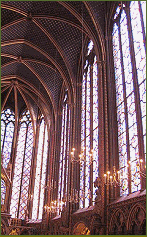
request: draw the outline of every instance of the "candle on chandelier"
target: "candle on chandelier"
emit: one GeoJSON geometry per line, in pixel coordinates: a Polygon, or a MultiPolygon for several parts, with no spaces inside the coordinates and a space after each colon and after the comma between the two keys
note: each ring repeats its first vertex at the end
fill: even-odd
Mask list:
{"type": "Polygon", "coordinates": [[[107,171],[108,177],[108,182],[109,180],[110,171],[107,171]]]}
{"type": "Polygon", "coordinates": [[[120,171],[117,171],[118,177],[118,181],[120,181],[120,171]]]}
{"type": "Polygon", "coordinates": [[[110,184],[112,187],[112,176],[110,176],[110,184]]]}
{"type": "Polygon", "coordinates": [[[140,167],[142,170],[142,167],[143,159],[140,159],[140,167]]]}
{"type": "Polygon", "coordinates": [[[106,185],[106,179],[107,175],[105,173],[104,176],[104,181],[106,185]]]}

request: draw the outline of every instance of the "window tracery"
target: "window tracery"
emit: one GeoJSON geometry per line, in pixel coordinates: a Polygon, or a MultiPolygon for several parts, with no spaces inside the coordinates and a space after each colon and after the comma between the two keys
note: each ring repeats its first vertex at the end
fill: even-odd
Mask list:
{"type": "Polygon", "coordinates": [[[146,127],[145,103],[146,89],[145,83],[146,79],[145,73],[146,62],[145,53],[146,51],[144,43],[145,25],[143,20],[145,16],[145,12],[142,11],[142,5],[147,5],[143,2],[132,1],[129,6],[122,5],[117,7],[114,17],[115,21],[113,28],[113,50],[115,74],[116,96],[117,111],[118,131],[119,157],[119,162],[121,185],[120,195],[121,195],[140,190],[141,186],[141,177],[136,164],[142,159],[145,161],[142,152],[143,148],[145,151],[145,146],[141,144],[143,140],[139,142],[138,137],[144,137],[144,145],[145,143],[146,127]]]}
{"type": "Polygon", "coordinates": [[[84,157],[80,164],[80,206],[81,208],[90,206],[88,204],[92,205],[92,201],[93,201],[95,197],[95,193],[94,182],[98,174],[98,79],[97,60],[93,53],[93,43],[94,42],[90,41],[88,47],[88,55],[91,55],[91,60],[86,60],[84,68],[84,71],[82,83],[82,102],[81,125],[81,146],[84,157]]]}
{"type": "Polygon", "coordinates": [[[33,202],[32,219],[42,219],[43,209],[44,201],[45,187],[46,173],[47,161],[48,143],[48,133],[47,126],[45,123],[44,118],[41,119],[39,135],[38,150],[37,156],[36,169],[35,182],[33,198],[33,202]]]}
{"type": "Polygon", "coordinates": [[[13,218],[15,217],[18,218],[24,219],[25,217],[25,212],[27,209],[28,190],[29,186],[30,176],[31,163],[32,159],[33,137],[33,129],[30,115],[29,111],[25,111],[22,115],[19,122],[19,127],[20,125],[18,140],[16,155],[14,173],[12,188],[12,194],[11,199],[10,212],[13,218]]]}
{"type": "MultiPolygon", "coordinates": [[[[68,186],[69,164],[69,151],[70,125],[70,111],[68,103],[68,96],[66,92],[63,101],[62,117],[62,121],[61,140],[61,148],[60,152],[59,171],[59,175],[58,194],[58,203],[62,203],[62,201],[67,201],[68,186]]],[[[62,208],[63,207],[59,208],[61,210],[62,208]]]]}
{"type": "Polygon", "coordinates": [[[1,115],[1,152],[3,159],[2,158],[3,165],[6,169],[10,160],[11,154],[12,145],[13,141],[14,128],[15,118],[14,112],[8,108],[3,111],[1,115]]]}
{"type": "MultiPolygon", "coordinates": [[[[34,201],[33,218],[38,219],[42,219],[44,200],[45,185],[46,175],[46,169],[48,146],[48,134],[47,127],[44,120],[43,115],[42,117],[39,129],[40,129],[39,140],[39,148],[37,156],[37,169],[36,166],[32,167],[32,159],[34,139],[33,129],[32,122],[30,114],[28,110],[22,113],[19,119],[19,123],[17,128],[17,132],[18,136],[16,148],[16,153],[15,157],[11,157],[12,151],[13,141],[15,122],[15,114],[9,107],[2,112],[1,117],[1,150],[3,167],[7,169],[10,161],[12,164],[12,168],[10,172],[14,169],[14,174],[12,178],[12,191],[10,203],[10,213],[12,216],[12,218],[18,218],[25,219],[26,212],[28,208],[28,203],[30,199],[29,193],[31,173],[31,169],[36,169],[35,185],[34,190],[34,201]],[[39,188],[37,185],[39,182],[39,188]],[[38,191],[36,187],[38,187],[38,191]]],[[[1,189],[2,197],[1,202],[4,203],[5,196],[6,192],[6,188],[4,184],[3,180],[1,180],[1,189]]],[[[33,195],[30,196],[33,198],[33,195]]]]}

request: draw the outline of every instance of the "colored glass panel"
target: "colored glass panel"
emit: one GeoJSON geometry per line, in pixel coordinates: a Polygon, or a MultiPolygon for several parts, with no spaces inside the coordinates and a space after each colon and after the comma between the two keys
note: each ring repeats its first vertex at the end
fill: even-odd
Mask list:
{"type": "Polygon", "coordinates": [[[98,143],[98,75],[97,60],[95,55],[94,59],[93,68],[93,193],[92,198],[93,196],[93,202],[96,196],[95,192],[96,190],[94,186],[94,182],[98,176],[98,143]]]}
{"type": "Polygon", "coordinates": [[[89,55],[91,51],[92,50],[94,45],[92,40],[91,40],[88,45],[88,51],[87,55],[89,55]]]}
{"type": "Polygon", "coordinates": [[[45,138],[44,147],[43,156],[42,171],[41,183],[40,198],[39,213],[39,214],[38,218],[41,219],[42,219],[43,207],[44,198],[45,190],[45,186],[46,174],[47,160],[48,144],[48,134],[47,125],[45,128],[45,138]]]}
{"type": "MultiPolygon", "coordinates": [[[[82,103],[81,107],[82,105],[81,111],[82,109],[81,118],[81,141],[83,141],[85,137],[85,117],[86,103],[85,105],[86,93],[85,89],[86,87],[86,75],[85,72],[83,76],[82,89],[82,103]]],[[[85,146],[84,144],[83,147],[85,146]]]]}
{"type": "Polygon", "coordinates": [[[33,140],[33,130],[32,125],[30,122],[28,125],[27,132],[26,145],[25,149],[25,153],[23,163],[22,183],[21,192],[20,200],[19,217],[23,219],[25,216],[25,212],[27,209],[27,208],[28,190],[30,178],[30,172],[32,156],[33,140]]]}
{"type": "Polygon", "coordinates": [[[10,160],[12,147],[13,137],[14,132],[14,128],[15,116],[13,111],[9,109],[7,109],[3,111],[1,115],[1,148],[3,163],[3,165],[6,169],[10,160]]]}
{"type": "Polygon", "coordinates": [[[59,174],[58,193],[58,215],[62,209],[62,205],[59,204],[63,201],[67,201],[68,184],[69,180],[68,181],[69,173],[69,152],[70,134],[70,111],[68,107],[67,100],[67,95],[66,93],[64,100],[64,104],[62,112],[62,122],[61,141],[61,148],[60,153],[59,170],[59,174]]]}
{"type": "Polygon", "coordinates": [[[4,205],[5,201],[6,191],[6,185],[4,180],[2,178],[1,180],[1,205],[4,205]]]}
{"type": "Polygon", "coordinates": [[[3,154],[2,152],[3,156],[3,163],[5,168],[6,168],[9,162],[11,154],[12,144],[13,139],[14,127],[14,123],[12,122],[10,122],[7,124],[5,138],[4,143],[3,154]]]}
{"type": "Polygon", "coordinates": [[[2,150],[3,144],[5,131],[5,123],[2,119],[1,122],[1,152],[2,150]]]}
{"type": "MultiPolygon", "coordinates": [[[[113,30],[113,48],[114,64],[115,74],[116,94],[117,111],[118,131],[118,138],[119,154],[119,158],[120,178],[121,187],[120,191],[120,195],[123,195],[128,193],[128,182],[127,171],[128,173],[127,166],[127,155],[126,136],[126,127],[124,102],[123,85],[122,77],[121,60],[120,52],[119,35],[119,28],[117,24],[115,22],[113,30]]],[[[125,17],[124,12],[122,22],[123,22],[125,17]]],[[[127,37],[125,35],[123,39],[127,37]]],[[[125,34],[125,32],[122,33],[125,34]]],[[[128,64],[129,66],[129,61],[128,64]]]]}
{"type": "MultiPolygon", "coordinates": [[[[137,171],[137,167],[136,165],[139,158],[139,154],[137,129],[137,123],[135,103],[135,98],[133,82],[132,65],[130,53],[129,40],[127,18],[125,11],[126,10],[122,10],[119,21],[120,21],[120,27],[114,22],[113,35],[113,48],[114,64],[115,72],[116,94],[117,110],[118,130],[119,158],[120,174],[121,182],[122,186],[120,191],[121,195],[128,193],[127,187],[128,183],[127,154],[127,146],[129,145],[130,154],[129,155],[130,159],[131,177],[131,191],[133,192],[138,190],[141,188],[140,183],[140,175],[137,171]],[[124,72],[125,82],[122,81],[122,74],[121,61],[122,59],[124,72]],[[121,40],[122,54],[123,58],[121,59],[120,53],[119,36],[120,34],[121,40]],[[126,137],[126,129],[129,136],[129,144],[127,144],[126,137]],[[128,127],[126,127],[126,118],[128,118],[128,127]],[[125,111],[125,105],[124,101],[126,101],[127,111],[125,111]],[[123,90],[125,86],[125,94],[123,90]]],[[[146,110],[145,106],[146,102],[146,85],[145,87],[146,71],[145,72],[146,65],[145,50],[143,40],[143,31],[141,21],[141,17],[139,9],[139,3],[142,7],[142,2],[134,2],[134,1],[130,3],[130,12],[132,31],[134,44],[134,48],[136,63],[138,82],[139,89],[140,95],[140,102],[142,115],[143,131],[143,135],[145,138],[146,130],[146,110]]],[[[143,2],[144,6],[147,4],[143,2]]],[[[144,19],[144,12],[143,17],[144,19]]]]}
{"type": "Polygon", "coordinates": [[[121,38],[122,48],[123,58],[124,72],[125,76],[126,90],[126,96],[127,96],[133,91],[133,87],[132,72],[132,67],[130,53],[129,40],[128,35],[127,18],[124,10],[123,10],[121,15],[120,24],[120,30],[121,38]]]}
{"type": "Polygon", "coordinates": [[[115,76],[116,92],[116,97],[117,107],[123,100],[123,87],[122,76],[121,65],[120,67],[121,63],[120,51],[119,40],[119,30],[117,25],[115,22],[113,30],[113,50],[114,62],[115,76]]]}
{"type": "Polygon", "coordinates": [[[10,209],[10,214],[11,214],[13,218],[18,216],[19,218],[24,219],[25,217],[25,212],[27,208],[28,192],[30,176],[31,161],[32,157],[33,139],[33,130],[29,111],[27,111],[22,114],[22,116],[20,120],[20,128],[19,132],[17,148],[15,164],[14,171],[14,175],[12,189],[12,193],[10,209]]]}
{"type": "MultiPolygon", "coordinates": [[[[81,144],[82,150],[84,153],[84,157],[85,155],[86,139],[85,140],[86,133],[86,129],[85,125],[86,121],[86,103],[87,93],[86,88],[87,80],[87,76],[85,72],[83,76],[82,87],[82,105],[81,111],[82,109],[81,118],[81,144]]],[[[80,165],[80,195],[79,193],[80,199],[80,206],[82,209],[85,195],[85,161],[83,160],[80,165]]],[[[84,65],[88,65],[88,60],[87,63],[84,65]]]]}
{"type": "MultiPolygon", "coordinates": [[[[139,4],[141,3],[143,14],[143,18],[145,21],[146,13],[146,2],[142,2],[142,0],[140,3],[136,1],[132,1],[130,5],[131,20],[133,36],[134,45],[136,64],[137,72],[139,88],[140,95],[140,99],[142,116],[143,134],[145,138],[146,132],[146,54],[143,39],[143,31],[141,23],[141,18],[139,8],[139,4]]],[[[146,25],[146,22],[143,23],[146,25]]]]}
{"type": "Polygon", "coordinates": [[[59,169],[59,194],[58,199],[61,200],[62,190],[62,179],[63,165],[63,161],[64,145],[64,140],[65,136],[64,138],[65,124],[65,107],[63,107],[62,116],[62,124],[61,139],[61,149],[60,154],[59,169]]]}
{"type": "Polygon", "coordinates": [[[66,149],[67,145],[66,147],[67,143],[66,145],[67,137],[67,125],[68,127],[67,120],[67,105],[66,103],[65,110],[65,120],[64,135],[64,141],[63,146],[64,148],[62,160],[62,174],[61,178],[62,176],[61,183],[62,181],[61,188],[61,201],[64,195],[64,190],[65,178],[64,180],[65,176],[65,172],[66,168],[65,166],[66,160],[66,149]]]}
{"type": "Polygon", "coordinates": [[[23,123],[20,129],[19,133],[17,149],[15,164],[14,176],[13,180],[12,193],[10,209],[10,213],[12,216],[12,218],[18,217],[17,216],[19,201],[20,186],[21,182],[21,174],[23,163],[24,151],[25,145],[26,133],[27,125],[24,123],[23,123]]]}
{"type": "Polygon", "coordinates": [[[35,183],[34,187],[33,202],[32,219],[38,220],[36,219],[42,219],[44,197],[45,187],[46,172],[47,158],[48,142],[48,138],[47,127],[45,124],[44,118],[42,118],[40,126],[39,136],[38,149],[36,165],[35,183]]]}
{"type": "Polygon", "coordinates": [[[91,83],[90,74],[90,64],[88,67],[87,77],[86,90],[86,147],[85,145],[86,149],[86,154],[85,171],[85,194],[84,192],[85,196],[85,207],[88,207],[89,203],[89,198],[90,182],[90,168],[89,164],[90,160],[89,154],[90,148],[90,87],[91,83]]]}
{"type": "Polygon", "coordinates": [[[120,12],[121,6],[118,6],[116,9],[115,16],[114,14],[114,18],[115,20],[118,16],[120,12]]]}
{"type": "MultiPolygon", "coordinates": [[[[93,70],[93,75],[91,75],[91,66],[87,59],[84,67],[85,71],[83,75],[82,86],[82,100],[81,127],[81,149],[83,157],[82,161],[80,163],[80,206],[81,208],[90,206],[89,205],[89,201],[90,199],[94,200],[95,198],[95,189],[93,183],[98,175],[98,78],[97,63],[96,56],[94,57],[93,70]],[[93,176],[91,180],[90,178],[90,173],[92,170],[93,176]],[[92,184],[93,188],[93,192],[92,194],[90,188],[92,184]],[[93,153],[91,157],[91,154],[91,147],[93,147],[93,153]],[[93,103],[93,107],[91,111],[91,102],[93,103]],[[91,136],[92,138],[92,145],[90,142],[91,136]],[[91,115],[92,110],[93,114],[91,115]],[[91,132],[91,128],[92,126],[92,130],[91,132]],[[92,102],[91,100],[92,97],[92,102]],[[90,169],[92,168],[93,170],[90,169]]],[[[89,55],[92,50],[93,46],[93,45],[90,40],[90,42],[88,46],[88,51],[89,55]]]]}
{"type": "MultiPolygon", "coordinates": [[[[70,137],[70,109],[69,111],[69,115],[68,118],[69,116],[68,129],[68,134],[67,149],[67,157],[69,157],[69,151],[70,137]]],[[[69,181],[68,182],[69,176],[68,174],[69,170],[69,159],[67,159],[66,162],[67,162],[66,167],[66,183],[65,181],[66,185],[65,196],[67,196],[67,190],[68,192],[67,187],[68,189],[67,185],[69,181]]]]}

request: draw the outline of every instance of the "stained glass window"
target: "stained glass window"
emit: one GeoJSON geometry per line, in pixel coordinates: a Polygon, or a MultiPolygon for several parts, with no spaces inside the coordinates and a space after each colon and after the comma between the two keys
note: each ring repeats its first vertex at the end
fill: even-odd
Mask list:
{"type": "MultiPolygon", "coordinates": [[[[59,175],[58,194],[58,204],[62,203],[63,201],[67,201],[67,191],[68,193],[67,186],[68,182],[69,162],[69,143],[70,125],[70,111],[68,106],[67,99],[68,97],[66,92],[64,99],[62,114],[62,121],[61,140],[61,148],[60,152],[59,171],[59,175]]],[[[62,204],[59,209],[62,210],[62,204]]]]}
{"type": "Polygon", "coordinates": [[[142,2],[132,1],[128,9],[124,4],[122,8],[118,7],[115,14],[114,19],[116,19],[113,29],[113,49],[114,63],[115,73],[116,95],[117,112],[118,130],[119,158],[119,165],[120,171],[121,185],[120,194],[122,195],[139,190],[140,190],[141,186],[140,181],[140,174],[138,171],[138,167],[136,164],[140,163],[140,159],[143,158],[138,155],[142,153],[139,149],[138,133],[140,132],[141,136],[144,137],[144,144],[145,144],[146,128],[146,112],[145,108],[146,100],[146,83],[145,85],[146,77],[146,59],[145,55],[146,55],[144,40],[145,30],[145,25],[144,21],[146,13],[142,8],[143,5],[146,10],[146,3],[142,2]],[[136,112],[136,108],[141,111],[141,117],[139,117],[139,113],[136,112]],[[133,47],[130,46],[130,42],[133,37],[133,47]],[[138,71],[136,77],[135,75],[134,70],[138,71]],[[131,185],[131,190],[129,190],[129,181],[131,185]],[[135,63],[133,58],[133,54],[135,58],[135,63]],[[139,109],[137,104],[141,104],[140,105],[139,109]],[[137,89],[139,93],[139,97],[137,93],[137,89]],[[142,122],[142,126],[138,126],[142,122]],[[130,11],[130,14],[127,13],[130,11]],[[131,25],[128,23],[131,22],[131,25]],[[131,176],[129,180],[130,174],[131,176]]]}
{"type": "Polygon", "coordinates": [[[140,97],[141,110],[142,118],[143,131],[144,141],[144,148],[146,148],[146,51],[144,46],[143,31],[141,24],[141,18],[139,12],[140,11],[139,8],[141,2],[141,8],[143,12],[143,17],[144,27],[146,24],[146,2],[141,1],[140,3],[136,1],[133,2],[131,2],[130,7],[131,19],[134,45],[135,55],[136,64],[138,80],[139,89],[140,97]]]}
{"type": "MultiPolygon", "coordinates": [[[[26,211],[28,207],[28,201],[30,197],[28,197],[31,174],[32,158],[34,137],[32,124],[31,117],[29,111],[25,111],[19,118],[18,133],[18,137],[16,149],[16,155],[15,160],[13,165],[14,173],[12,187],[12,192],[10,208],[10,213],[12,216],[12,218],[18,218],[25,219],[26,211]]],[[[48,149],[48,133],[47,128],[44,119],[42,115],[40,126],[39,143],[37,144],[38,150],[36,166],[32,167],[36,171],[34,191],[33,206],[32,219],[42,219],[44,200],[45,187],[46,173],[47,155],[48,149]]],[[[1,115],[1,149],[3,166],[6,168],[10,160],[12,149],[15,121],[15,117],[14,112],[9,109],[5,109],[1,115]]],[[[2,195],[1,200],[3,204],[4,201],[6,188],[4,184],[3,180],[1,180],[1,191],[2,195]]]]}
{"type": "Polygon", "coordinates": [[[1,177],[1,205],[4,205],[5,201],[6,191],[6,186],[5,182],[1,177]]]}
{"type": "Polygon", "coordinates": [[[10,213],[14,219],[14,217],[15,217],[23,219],[25,218],[25,212],[27,208],[28,190],[29,186],[30,174],[31,162],[32,158],[33,138],[33,131],[31,119],[29,111],[27,111],[22,114],[19,124],[20,127],[18,139],[17,149],[15,163],[14,173],[12,189],[12,193],[10,209],[10,213]]]}
{"type": "Polygon", "coordinates": [[[1,117],[1,150],[3,166],[6,168],[10,160],[11,154],[12,144],[13,140],[14,126],[15,120],[15,116],[13,111],[9,109],[6,109],[2,112],[1,117]]]}
{"type": "Polygon", "coordinates": [[[47,126],[45,123],[44,118],[42,118],[40,125],[39,138],[38,149],[36,165],[35,185],[34,187],[33,202],[32,219],[42,219],[44,201],[45,183],[46,177],[47,157],[48,147],[48,133],[47,126]]]}
{"type": "Polygon", "coordinates": [[[93,70],[93,201],[94,201],[96,196],[95,193],[94,182],[98,176],[98,76],[97,63],[96,56],[94,57],[93,70]]]}
{"type": "Polygon", "coordinates": [[[81,147],[82,151],[81,155],[83,156],[80,163],[80,208],[87,207],[91,204],[95,197],[95,189],[93,184],[95,180],[98,175],[98,79],[97,62],[96,57],[92,53],[93,47],[93,43],[94,42],[90,41],[88,47],[88,55],[91,57],[91,61],[86,60],[85,66],[84,67],[84,71],[82,85],[82,103],[81,126],[81,147]]]}

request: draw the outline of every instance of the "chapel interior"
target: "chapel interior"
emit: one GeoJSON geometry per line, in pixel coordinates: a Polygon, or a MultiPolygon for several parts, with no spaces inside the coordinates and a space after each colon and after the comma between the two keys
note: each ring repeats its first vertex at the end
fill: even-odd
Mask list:
{"type": "Polygon", "coordinates": [[[146,235],[146,1],[1,1],[1,235],[146,235]]]}

